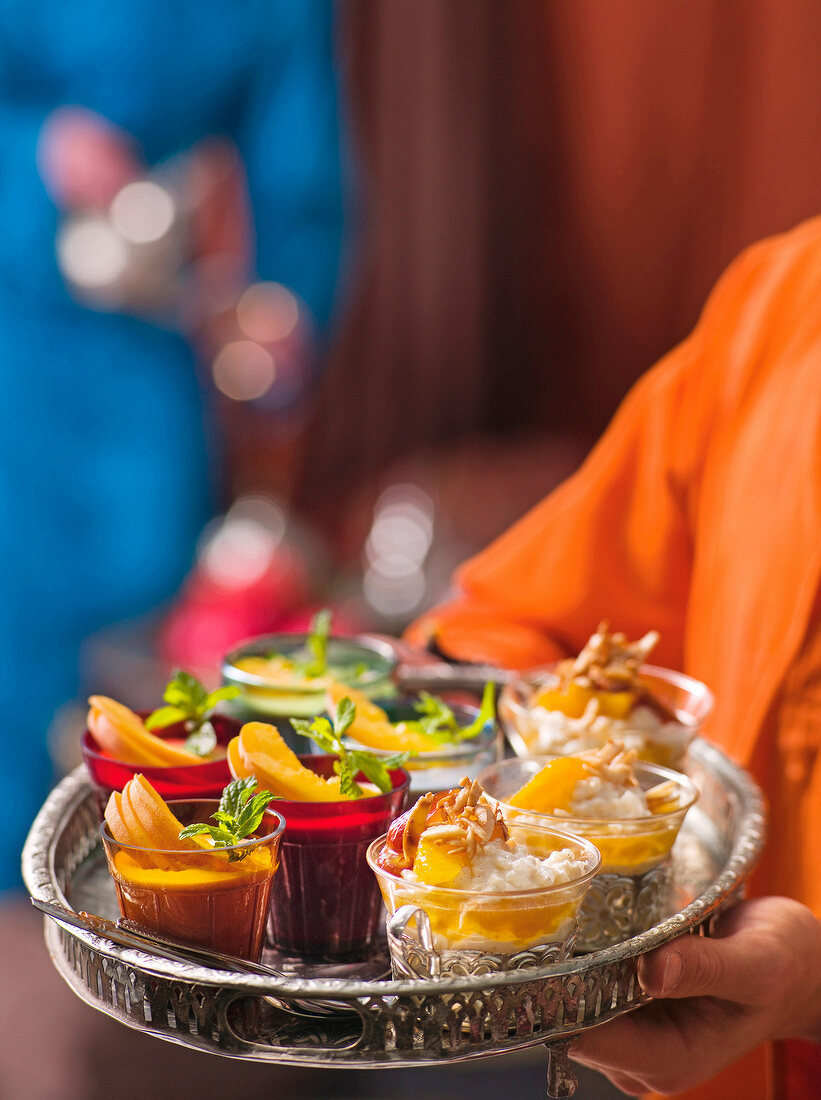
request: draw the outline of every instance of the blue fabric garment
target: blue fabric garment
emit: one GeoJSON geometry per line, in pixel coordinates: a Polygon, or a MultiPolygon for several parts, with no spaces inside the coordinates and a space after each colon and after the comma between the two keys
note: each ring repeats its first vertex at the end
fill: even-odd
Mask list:
{"type": "Polygon", "coordinates": [[[53,245],[59,217],[38,176],[34,154],[41,123],[58,105],[77,104],[97,111],[133,135],[150,165],[162,161],[212,133],[233,136],[246,162],[255,225],[258,275],[291,286],[305,300],[321,327],[331,315],[343,226],[337,93],[332,58],[331,0],[118,0],[0,0],[0,582],[0,680],[4,719],[0,729],[0,804],[6,824],[0,836],[0,889],[19,882],[19,846],[51,779],[44,736],[55,708],[76,691],[78,647],[85,635],[104,624],[145,610],[173,593],[190,563],[194,539],[212,508],[208,418],[190,350],[180,336],[134,318],[85,310],[69,299],[57,269],[53,245]]]}

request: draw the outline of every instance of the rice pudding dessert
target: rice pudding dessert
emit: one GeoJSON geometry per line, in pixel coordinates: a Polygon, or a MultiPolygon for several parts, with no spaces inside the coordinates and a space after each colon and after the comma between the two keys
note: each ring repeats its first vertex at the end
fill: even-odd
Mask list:
{"type": "Polygon", "coordinates": [[[598,749],[576,755],[556,757],[537,770],[537,761],[507,761],[479,777],[494,798],[509,825],[531,822],[563,828],[592,842],[601,853],[602,865],[582,908],[579,946],[585,950],[608,946],[652,926],[665,915],[671,898],[672,881],[671,851],[687,811],[698,795],[689,778],[659,766],[638,761],[636,751],[615,740],[598,749]],[[529,771],[530,779],[520,785],[529,771]]]}
{"type": "Polygon", "coordinates": [[[436,951],[460,950],[513,954],[544,943],[567,942],[575,931],[576,917],[584,892],[597,867],[599,858],[591,845],[563,833],[531,826],[508,826],[499,808],[492,805],[477,782],[463,778],[458,788],[435,795],[425,794],[408,812],[394,822],[385,838],[372,847],[369,857],[390,912],[409,904],[427,913],[436,951]]]}
{"type": "Polygon", "coordinates": [[[649,684],[666,670],[656,670],[657,676],[641,675],[642,667],[659,640],[658,631],[651,631],[635,642],[629,642],[623,633],[610,633],[607,622],[602,622],[577,657],[559,662],[542,681],[537,683],[524,705],[527,716],[527,730],[521,730],[531,754],[573,754],[601,747],[609,740],[618,739],[627,749],[635,749],[640,758],[671,765],[683,756],[695,732],[695,723],[663,701],[649,684]]]}

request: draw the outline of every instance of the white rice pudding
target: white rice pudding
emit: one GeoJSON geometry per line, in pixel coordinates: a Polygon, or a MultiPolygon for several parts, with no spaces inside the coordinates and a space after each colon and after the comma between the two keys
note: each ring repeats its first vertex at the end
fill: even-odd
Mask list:
{"type": "MultiPolygon", "coordinates": [[[[448,888],[486,893],[501,893],[523,891],[568,883],[582,876],[587,865],[568,848],[556,850],[543,857],[535,855],[525,846],[510,840],[497,839],[488,843],[478,851],[474,859],[448,884],[448,888]]],[[[404,870],[401,876],[409,882],[420,882],[413,870],[404,870]]]]}
{"type": "Polygon", "coordinates": [[[570,718],[561,711],[549,710],[541,706],[533,708],[531,715],[536,731],[536,739],[529,747],[532,752],[549,755],[561,755],[578,753],[601,747],[609,740],[619,740],[626,749],[633,748],[640,752],[648,744],[663,745],[670,755],[670,759],[677,759],[685,753],[692,732],[681,722],[663,722],[650,707],[639,705],[634,708],[628,719],[615,719],[599,714],[592,720],[585,718],[570,718]]]}
{"type": "Polygon", "coordinates": [[[649,816],[650,812],[644,792],[640,787],[634,786],[627,787],[606,779],[599,775],[594,775],[576,782],[570,805],[566,812],[569,816],[595,820],[622,820],[649,816]]]}

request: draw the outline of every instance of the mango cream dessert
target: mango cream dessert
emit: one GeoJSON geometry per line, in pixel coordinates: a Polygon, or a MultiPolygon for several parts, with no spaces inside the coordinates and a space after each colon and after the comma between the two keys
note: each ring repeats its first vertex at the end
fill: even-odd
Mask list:
{"type": "Polygon", "coordinates": [[[142,775],[136,774],[120,792],[112,792],[106,809],[103,837],[109,869],[114,880],[121,914],[152,932],[181,939],[246,958],[258,959],[261,952],[271,883],[277,869],[279,843],[284,821],[266,810],[273,796],[267,791],[256,792],[254,779],[230,783],[220,801],[197,801],[174,804],[182,816],[178,817],[142,775]],[[216,811],[216,825],[196,820],[187,825],[181,818],[216,811]]]}

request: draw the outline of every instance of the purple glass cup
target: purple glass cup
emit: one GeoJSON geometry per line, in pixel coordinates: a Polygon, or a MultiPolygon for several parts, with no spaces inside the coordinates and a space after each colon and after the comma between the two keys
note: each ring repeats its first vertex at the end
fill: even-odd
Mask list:
{"type": "MultiPolygon", "coordinates": [[[[279,951],[317,961],[350,961],[368,954],[380,930],[382,902],[378,884],[365,859],[370,843],[385,832],[406,807],[410,778],[404,768],[391,770],[392,791],[340,802],[310,802],[278,800],[272,805],[287,820],[280,850],[280,867],[271,897],[268,926],[269,943],[279,951]]],[[[336,756],[300,756],[302,763],[325,778],[331,777],[336,756]]]]}

